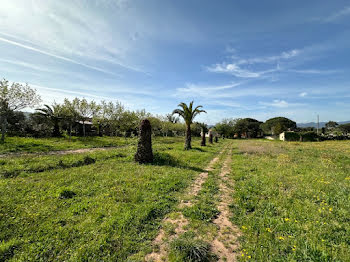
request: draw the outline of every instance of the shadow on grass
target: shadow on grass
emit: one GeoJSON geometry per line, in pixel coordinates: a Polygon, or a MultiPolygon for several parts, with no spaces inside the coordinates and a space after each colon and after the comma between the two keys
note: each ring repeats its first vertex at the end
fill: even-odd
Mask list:
{"type": "Polygon", "coordinates": [[[193,147],[192,150],[202,152],[207,152],[201,148],[197,147],[193,147]]]}
{"type": "Polygon", "coordinates": [[[155,152],[154,155],[154,160],[152,164],[152,165],[161,166],[168,166],[182,168],[192,170],[198,172],[204,172],[204,170],[200,168],[189,166],[185,164],[182,163],[175,158],[169,154],[162,152],[155,152]]]}

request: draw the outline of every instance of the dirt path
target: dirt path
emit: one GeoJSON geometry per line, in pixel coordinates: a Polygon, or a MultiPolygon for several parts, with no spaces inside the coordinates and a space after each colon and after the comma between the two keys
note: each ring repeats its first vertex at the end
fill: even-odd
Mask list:
{"type": "MultiPolygon", "coordinates": [[[[168,244],[170,241],[186,231],[185,228],[188,224],[188,220],[184,217],[181,211],[175,212],[177,213],[172,213],[171,217],[166,217],[162,222],[163,225],[169,225],[173,227],[174,234],[168,236],[162,227],[158,235],[153,242],[153,246],[155,249],[152,253],[148,254],[145,258],[146,261],[166,261],[168,252],[168,244]]],[[[203,184],[208,177],[208,172],[213,170],[213,166],[217,163],[221,154],[226,150],[225,146],[215,158],[211,160],[205,171],[199,174],[196,179],[190,187],[187,193],[184,198],[180,203],[178,207],[181,208],[192,205],[192,201],[199,192],[203,184]]]]}
{"type": "Polygon", "coordinates": [[[115,149],[120,148],[124,148],[129,146],[131,145],[122,145],[124,146],[105,147],[87,148],[68,150],[51,151],[47,152],[37,152],[29,153],[25,152],[11,153],[0,154],[0,158],[9,157],[31,156],[50,155],[58,155],[75,154],[86,153],[98,151],[103,151],[115,149]]]}
{"type": "Polygon", "coordinates": [[[226,176],[231,173],[232,152],[232,148],[231,148],[220,173],[220,177],[221,181],[220,186],[221,200],[218,206],[218,209],[220,212],[219,216],[212,222],[218,227],[218,234],[212,243],[212,250],[214,254],[216,254],[219,259],[218,261],[223,261],[232,262],[237,260],[237,253],[239,246],[237,239],[241,234],[238,227],[233,225],[230,220],[230,214],[229,205],[232,200],[233,185],[226,176]]]}

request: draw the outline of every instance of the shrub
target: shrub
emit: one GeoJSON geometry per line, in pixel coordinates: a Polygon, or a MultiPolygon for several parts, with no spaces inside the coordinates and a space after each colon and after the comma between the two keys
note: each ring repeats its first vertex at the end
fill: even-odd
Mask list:
{"type": "Polygon", "coordinates": [[[300,134],[295,132],[285,132],[285,140],[288,141],[300,141],[300,134]]]}
{"type": "Polygon", "coordinates": [[[319,135],[318,137],[317,133],[313,132],[306,132],[301,134],[302,137],[302,141],[307,142],[311,142],[320,140],[319,139],[319,135]]]}

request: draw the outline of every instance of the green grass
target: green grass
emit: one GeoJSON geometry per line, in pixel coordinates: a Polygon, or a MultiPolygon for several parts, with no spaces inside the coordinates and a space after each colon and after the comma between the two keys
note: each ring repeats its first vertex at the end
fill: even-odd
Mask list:
{"type": "Polygon", "coordinates": [[[315,143],[309,143],[258,141],[247,141],[235,141],[238,148],[233,155],[233,171],[231,175],[235,182],[235,191],[231,209],[233,213],[232,219],[234,223],[240,226],[243,234],[241,241],[241,260],[250,259],[254,261],[350,261],[350,143],[346,141],[339,141],[315,143]]]}
{"type": "Polygon", "coordinates": [[[213,261],[212,257],[210,253],[210,244],[200,239],[196,239],[196,235],[192,232],[186,232],[179,237],[173,240],[170,244],[170,248],[169,261],[174,262],[181,262],[185,261],[192,262],[206,262],[213,261]]]}
{"type": "Polygon", "coordinates": [[[137,143],[135,138],[111,137],[103,136],[105,137],[72,137],[71,140],[67,137],[55,138],[36,138],[14,137],[7,137],[4,143],[0,143],[0,154],[13,153],[18,153],[25,152],[29,153],[40,152],[44,152],[64,150],[70,150],[86,148],[105,147],[114,147],[137,143]]]}
{"type": "Polygon", "coordinates": [[[183,138],[161,138],[154,141],[155,163],[151,165],[138,165],[133,160],[135,146],[81,154],[25,156],[2,158],[0,165],[7,169],[16,168],[18,175],[0,178],[0,260],[22,261],[109,261],[142,260],[144,254],[150,251],[151,242],[157,234],[162,217],[175,208],[179,196],[197,174],[222,147],[222,143],[200,148],[198,138],[193,141],[194,149],[190,151],[183,151],[183,138]],[[80,165],[74,165],[88,156],[96,161],[80,165]]]}

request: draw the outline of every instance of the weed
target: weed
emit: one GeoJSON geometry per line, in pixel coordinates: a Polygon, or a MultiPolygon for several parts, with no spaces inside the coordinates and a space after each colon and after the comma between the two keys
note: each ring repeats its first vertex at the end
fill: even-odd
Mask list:
{"type": "Polygon", "coordinates": [[[191,232],[186,232],[177,238],[173,240],[170,244],[170,249],[171,249],[169,257],[171,261],[176,262],[181,261],[196,262],[206,262],[210,261],[211,256],[210,251],[210,244],[202,240],[197,239],[193,238],[196,236],[191,232]]]}

